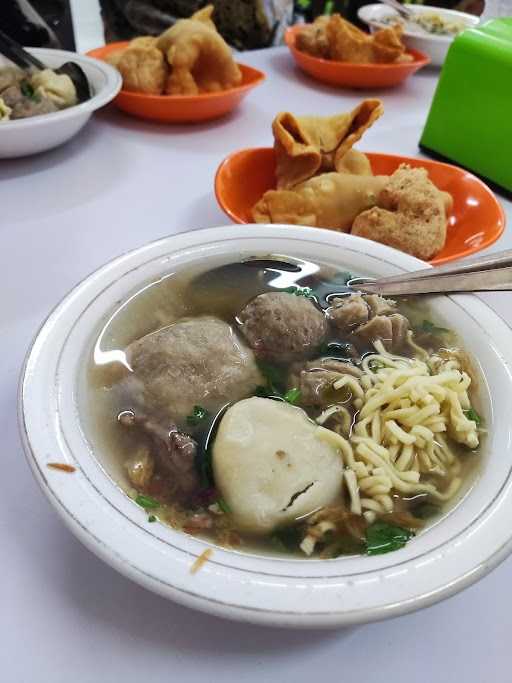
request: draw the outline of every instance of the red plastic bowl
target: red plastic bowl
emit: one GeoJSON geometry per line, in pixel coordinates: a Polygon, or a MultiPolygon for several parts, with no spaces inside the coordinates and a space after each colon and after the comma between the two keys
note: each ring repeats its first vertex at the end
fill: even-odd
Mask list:
{"type": "MultiPolygon", "coordinates": [[[[253,88],[261,84],[266,78],[265,73],[246,65],[238,64],[242,73],[242,82],[240,86],[217,92],[195,95],[152,95],[125,90],[121,90],[114,101],[118,108],[129,114],[140,118],[170,123],[194,123],[218,118],[234,110],[253,88]]],[[[89,51],[88,56],[105,61],[108,54],[127,46],[129,42],[117,42],[89,51]]]]}
{"type": "Polygon", "coordinates": [[[430,57],[419,51],[409,48],[406,52],[413,57],[413,61],[401,63],[381,64],[362,64],[334,61],[315,57],[299,50],[296,46],[296,35],[305,25],[296,25],[287,30],[285,36],[286,43],[298,66],[304,71],[316,79],[336,86],[354,88],[383,88],[396,86],[430,62],[430,57]]]}
{"type": "MultiPolygon", "coordinates": [[[[403,162],[415,167],[425,167],[433,183],[440,189],[450,193],[454,201],[453,209],[448,219],[448,233],[444,248],[430,263],[438,265],[473,254],[493,244],[504,233],[505,217],[502,207],[491,190],[480,180],[470,173],[455,166],[430,160],[378,153],[364,152],[370,161],[374,174],[391,175],[403,162]]],[[[275,156],[273,148],[253,148],[236,152],[227,157],[219,166],[215,180],[215,194],[221,208],[235,223],[254,223],[251,212],[253,206],[268,189],[275,189],[275,156]]]]}

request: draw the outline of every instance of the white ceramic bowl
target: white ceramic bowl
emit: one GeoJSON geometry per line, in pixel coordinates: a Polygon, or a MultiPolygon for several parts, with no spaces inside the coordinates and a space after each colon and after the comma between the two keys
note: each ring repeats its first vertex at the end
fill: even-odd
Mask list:
{"type": "MultiPolygon", "coordinates": [[[[448,50],[455,36],[448,36],[427,34],[418,27],[418,31],[406,28],[403,39],[407,47],[416,49],[429,55],[431,59],[431,66],[441,66],[444,62],[448,50]]],[[[380,3],[364,5],[358,11],[358,17],[363,21],[368,24],[372,32],[387,25],[383,20],[390,16],[399,18],[397,13],[389,7],[380,3]]],[[[448,9],[425,5],[409,5],[408,9],[415,13],[434,12],[449,20],[463,21],[469,28],[476,26],[479,22],[479,18],[473,15],[448,9]]]]}
{"type": "Polygon", "coordinates": [[[93,112],[111,101],[118,93],[123,82],[118,71],[106,63],[72,52],[51,49],[31,48],[28,50],[51,68],[60,66],[67,61],[73,61],[80,65],[86,74],[92,89],[92,97],[84,103],[53,113],[0,123],[0,158],[15,158],[45,151],[62,144],[74,136],[86,124],[93,112]]]}
{"type": "Polygon", "coordinates": [[[224,227],[180,234],[148,245],[116,259],[85,279],[57,306],[41,328],[27,358],[20,386],[19,415],[22,436],[29,463],[41,488],[69,528],[92,551],[126,576],[157,593],[186,605],[221,616],[264,624],[300,627],[320,627],[360,623],[405,613],[438,601],[473,583],[504,559],[512,549],[512,424],[509,417],[512,398],[512,331],[488,306],[473,296],[434,297],[431,302],[436,317],[462,334],[467,350],[477,358],[484,378],[479,389],[489,434],[481,452],[482,464],[478,480],[452,511],[397,552],[373,557],[362,556],[331,560],[291,559],[259,556],[214,547],[213,555],[198,573],[190,574],[191,563],[211,544],[159,524],[147,524],[147,514],[128,497],[109,475],[105,453],[92,445],[95,441],[84,402],[84,359],[99,328],[116,307],[144,284],[198,260],[210,259],[232,261],[248,255],[276,253],[334,262],[343,269],[363,275],[388,275],[425,267],[424,263],[385,246],[356,237],[325,230],[275,225],[249,225],[224,227]],[[48,461],[67,462],[78,469],[71,474],[47,468],[48,461]]]}

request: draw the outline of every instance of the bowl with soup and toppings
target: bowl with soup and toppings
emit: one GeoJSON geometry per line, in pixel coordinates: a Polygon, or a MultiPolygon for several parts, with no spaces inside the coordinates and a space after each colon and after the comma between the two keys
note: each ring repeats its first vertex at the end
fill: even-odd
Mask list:
{"type": "Polygon", "coordinates": [[[403,41],[410,48],[419,50],[429,55],[433,66],[442,66],[451,43],[459,33],[469,28],[474,28],[479,22],[479,17],[464,12],[426,5],[407,5],[408,10],[413,14],[413,19],[409,20],[403,19],[389,6],[377,3],[365,5],[358,10],[358,18],[369,26],[372,33],[390,25],[400,25],[403,31],[403,41]]]}
{"type": "Polygon", "coordinates": [[[242,236],[236,226],[186,233],[143,247],[106,265],[78,286],[50,315],[27,357],[20,393],[21,428],[28,457],[38,481],[67,524],[87,546],[121,572],[145,586],[182,603],[222,616],[274,625],[323,626],[369,621],[425,606],[466,586],[508,554],[510,534],[499,518],[510,513],[510,447],[504,397],[511,395],[509,328],[487,306],[472,296],[383,298],[357,291],[362,278],[393,274],[423,266],[417,259],[360,238],[294,226],[249,225],[242,236]]]}
{"type": "Polygon", "coordinates": [[[4,59],[0,64],[0,158],[14,158],[49,150],[67,141],[79,132],[94,112],[112,100],[120,90],[122,82],[120,75],[113,67],[76,53],[60,50],[41,48],[29,48],[30,52],[49,68],[25,72],[4,59]],[[80,66],[87,78],[91,96],[87,101],[79,102],[74,84],[68,75],[55,73],[55,69],[70,61],[80,66]]]}

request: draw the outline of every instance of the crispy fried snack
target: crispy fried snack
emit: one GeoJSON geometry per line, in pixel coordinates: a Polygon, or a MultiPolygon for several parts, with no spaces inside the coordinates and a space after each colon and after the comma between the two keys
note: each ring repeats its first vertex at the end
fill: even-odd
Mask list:
{"type": "Polygon", "coordinates": [[[110,53],[107,58],[108,62],[119,70],[123,78],[123,89],[157,95],[162,94],[167,79],[168,71],[162,52],[155,47],[155,39],[149,36],[145,36],[133,39],[126,48],[110,53]]]}
{"type": "Polygon", "coordinates": [[[378,197],[377,206],[362,212],[353,223],[352,234],[368,238],[391,246],[423,259],[430,259],[443,248],[446,239],[447,213],[452,207],[452,198],[448,193],[440,191],[430,180],[426,169],[416,168],[403,164],[391,177],[378,197]]]}
{"type": "Polygon", "coordinates": [[[372,63],[392,63],[402,61],[409,61],[413,58],[405,53],[405,47],[401,41],[403,30],[399,23],[383,28],[370,35],[344,19],[338,13],[328,17],[321,17],[298,33],[296,40],[297,48],[314,56],[344,62],[365,64],[372,63]]]}
{"type": "Polygon", "coordinates": [[[405,47],[401,40],[403,33],[403,27],[397,23],[379,30],[372,35],[373,43],[373,57],[375,62],[380,63],[392,63],[412,61],[413,57],[405,52],[405,47]]]}
{"type": "Polygon", "coordinates": [[[158,38],[156,45],[166,56],[172,69],[165,87],[166,94],[197,94],[201,92],[214,92],[239,85],[242,78],[240,70],[232,56],[231,50],[217,31],[211,17],[214,7],[210,5],[193,15],[190,19],[183,19],[178,21],[158,38]]]}
{"type": "Polygon", "coordinates": [[[363,211],[375,205],[379,194],[389,180],[388,176],[355,175],[344,173],[330,172],[311,178],[297,185],[292,190],[271,190],[266,192],[253,208],[253,219],[259,223],[287,223],[327,228],[345,232],[349,231],[355,218],[363,211]]]}
{"type": "Polygon", "coordinates": [[[330,59],[330,54],[329,43],[327,35],[327,26],[330,20],[330,16],[326,15],[321,15],[311,24],[305,26],[301,31],[297,33],[296,40],[296,47],[300,50],[319,58],[330,59]]]}
{"type": "MultiPolygon", "coordinates": [[[[364,133],[383,112],[381,100],[365,100],[351,112],[329,117],[317,117],[311,116],[297,117],[287,112],[278,114],[274,120],[272,126],[275,141],[277,189],[288,189],[322,171],[347,170],[341,160],[364,133]]],[[[369,163],[364,163],[361,159],[361,155],[351,156],[351,173],[355,172],[355,160],[359,159],[359,167],[369,170],[369,163]]]]}

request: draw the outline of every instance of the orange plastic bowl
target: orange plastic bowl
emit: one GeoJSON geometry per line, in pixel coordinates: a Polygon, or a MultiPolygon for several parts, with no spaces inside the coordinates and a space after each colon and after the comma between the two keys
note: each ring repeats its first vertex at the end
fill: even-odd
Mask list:
{"type": "MultiPolygon", "coordinates": [[[[234,110],[253,88],[261,84],[267,78],[263,72],[243,64],[238,64],[242,73],[242,82],[240,86],[217,92],[194,95],[151,95],[124,90],[120,91],[114,101],[118,108],[127,113],[140,118],[169,123],[194,123],[218,118],[234,110]]],[[[104,61],[107,55],[112,52],[128,45],[128,42],[117,42],[89,51],[87,55],[104,61]]]]}
{"type": "MultiPolygon", "coordinates": [[[[365,153],[370,161],[374,174],[390,175],[403,163],[427,169],[430,178],[439,189],[449,192],[454,200],[453,210],[448,218],[448,233],[444,248],[430,263],[438,265],[470,255],[491,245],[502,235],[505,225],[504,211],[492,191],[480,180],[470,173],[455,166],[430,160],[378,153],[365,153]]],[[[227,157],[218,168],[215,180],[215,193],[220,206],[235,223],[253,223],[251,209],[266,191],[275,188],[275,157],[273,148],[255,148],[238,151],[227,157]]]]}
{"type": "Polygon", "coordinates": [[[413,61],[403,63],[381,64],[358,64],[328,60],[312,56],[296,48],[296,34],[305,26],[297,24],[286,31],[285,40],[298,66],[315,79],[337,86],[353,88],[382,88],[396,86],[430,62],[430,57],[419,51],[409,48],[406,52],[413,57],[413,61]]]}

